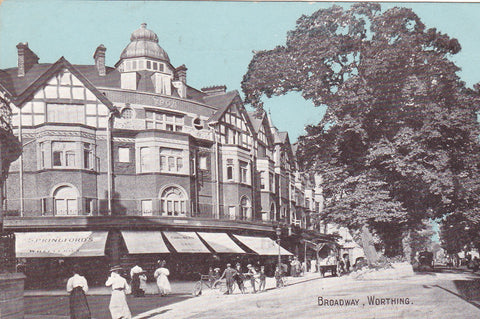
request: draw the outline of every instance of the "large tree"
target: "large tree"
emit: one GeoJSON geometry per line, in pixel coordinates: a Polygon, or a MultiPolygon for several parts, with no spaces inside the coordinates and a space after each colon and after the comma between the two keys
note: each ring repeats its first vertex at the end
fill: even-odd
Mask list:
{"type": "Polygon", "coordinates": [[[327,113],[318,125],[306,127],[306,135],[300,137],[298,156],[304,169],[319,172],[323,175],[326,204],[323,218],[357,229],[367,226],[383,240],[386,255],[411,256],[410,241],[412,231],[418,231],[426,220],[459,213],[476,216],[480,195],[480,149],[478,139],[480,128],[477,121],[478,94],[467,88],[457,75],[459,69],[449,58],[462,49],[457,40],[424,25],[411,9],[395,8],[382,12],[379,3],[355,4],[346,10],[338,6],[320,10],[309,16],[302,16],[297,22],[296,28],[288,33],[286,44],[272,50],[256,52],[241,85],[247,102],[261,110],[263,96],[282,95],[292,91],[300,91],[305,99],[311,100],[315,106],[327,105],[327,113]]]}

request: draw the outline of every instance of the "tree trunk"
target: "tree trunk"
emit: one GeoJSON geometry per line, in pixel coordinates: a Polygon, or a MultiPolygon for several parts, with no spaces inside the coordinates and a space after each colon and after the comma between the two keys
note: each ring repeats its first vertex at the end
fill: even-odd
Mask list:
{"type": "Polygon", "coordinates": [[[412,263],[412,254],[411,239],[412,241],[411,235],[411,231],[409,230],[407,230],[403,232],[402,242],[403,254],[404,258],[410,263],[412,263]]]}
{"type": "Polygon", "coordinates": [[[373,237],[371,233],[366,225],[365,224],[362,228],[362,244],[365,255],[369,266],[376,264],[378,260],[378,256],[376,250],[374,246],[374,242],[373,237]]]}

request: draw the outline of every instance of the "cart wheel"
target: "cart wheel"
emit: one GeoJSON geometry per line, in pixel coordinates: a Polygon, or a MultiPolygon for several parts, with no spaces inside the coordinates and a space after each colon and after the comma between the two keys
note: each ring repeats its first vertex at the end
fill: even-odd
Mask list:
{"type": "Polygon", "coordinates": [[[193,290],[192,291],[192,296],[194,296],[194,297],[198,296],[202,294],[202,284],[201,282],[197,282],[194,286],[193,290]]]}

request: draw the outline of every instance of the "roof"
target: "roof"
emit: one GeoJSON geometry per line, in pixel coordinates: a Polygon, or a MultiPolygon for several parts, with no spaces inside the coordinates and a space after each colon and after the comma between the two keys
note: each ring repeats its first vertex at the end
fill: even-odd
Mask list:
{"type": "Polygon", "coordinates": [[[254,130],[254,132],[258,132],[261,126],[263,121],[264,115],[260,118],[257,117],[255,112],[247,112],[248,115],[253,126],[254,130]]]}
{"type": "Polygon", "coordinates": [[[235,97],[240,96],[239,95],[238,91],[234,90],[235,91],[230,91],[223,94],[209,95],[204,95],[202,99],[204,103],[214,107],[218,109],[221,109],[226,107],[230,105],[235,98],[235,97]]]}
{"type": "Polygon", "coordinates": [[[208,95],[203,98],[204,103],[217,108],[217,110],[212,116],[209,120],[209,122],[215,122],[219,121],[223,114],[227,111],[229,107],[237,97],[240,98],[237,90],[233,90],[235,91],[231,91],[224,93],[226,94],[221,94],[209,96],[208,95]]]}
{"type": "Polygon", "coordinates": [[[164,49],[159,46],[158,41],[158,36],[152,31],[146,28],[147,24],[146,23],[142,23],[141,27],[133,32],[130,38],[130,42],[121,53],[120,59],[143,57],[158,59],[163,61],[170,62],[168,55],[164,49]]]}
{"type": "Polygon", "coordinates": [[[274,134],[275,138],[275,143],[279,143],[283,144],[287,142],[289,142],[288,136],[288,132],[277,132],[274,134]]]}
{"type": "MultiPolygon", "coordinates": [[[[16,106],[20,107],[39,89],[54,75],[59,73],[62,69],[66,68],[82,82],[104,105],[113,110],[117,110],[113,106],[112,102],[105,97],[83,74],[63,57],[61,57],[58,61],[50,65],[41,73],[37,70],[33,75],[28,77],[27,81],[25,81],[25,86],[22,92],[18,86],[19,91],[16,92],[16,96],[14,102],[16,106]]],[[[23,77],[14,76],[19,80],[23,77]]],[[[29,73],[33,70],[29,70],[29,73]]]]}

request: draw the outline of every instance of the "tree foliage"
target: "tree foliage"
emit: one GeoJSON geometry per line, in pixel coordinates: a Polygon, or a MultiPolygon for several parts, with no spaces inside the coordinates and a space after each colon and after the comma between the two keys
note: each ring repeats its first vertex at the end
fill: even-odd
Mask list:
{"type": "Polygon", "coordinates": [[[480,128],[477,121],[478,93],[466,88],[457,74],[458,68],[449,58],[461,50],[459,42],[433,28],[427,28],[411,9],[396,7],[383,12],[377,3],[354,4],[347,11],[337,6],[317,11],[309,16],[303,16],[297,21],[296,28],[287,34],[286,44],[272,50],[256,52],[241,83],[247,102],[261,110],[263,96],[282,95],[292,91],[300,91],[304,98],[312,101],[315,106],[327,105],[326,115],[318,124],[306,128],[306,134],[299,139],[298,157],[304,169],[319,172],[323,175],[326,204],[324,219],[358,229],[369,224],[385,241],[387,250],[395,248],[404,233],[422,228],[424,220],[460,213],[472,217],[477,215],[480,192],[480,149],[478,139],[480,128]]]}

